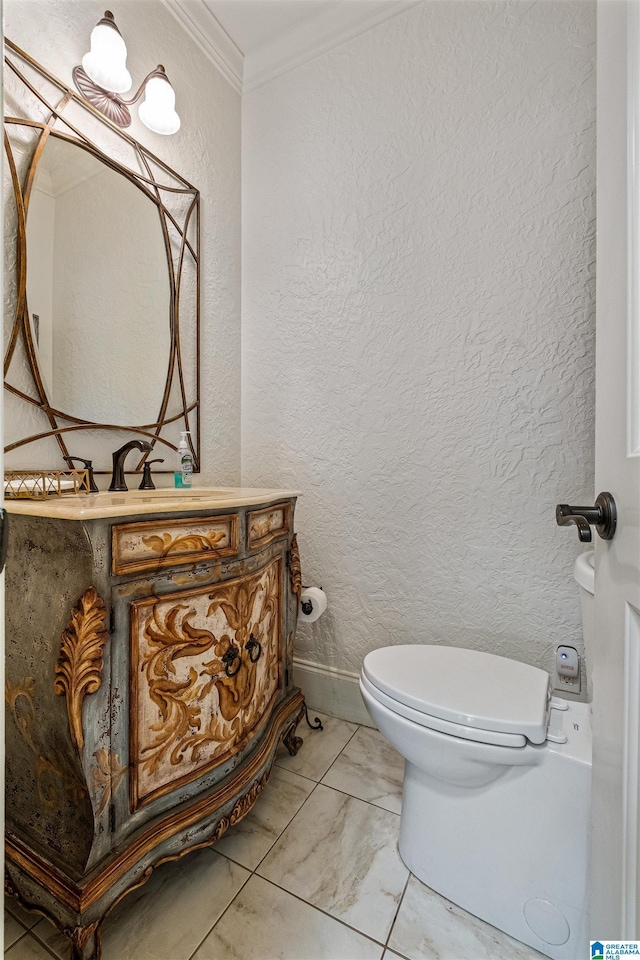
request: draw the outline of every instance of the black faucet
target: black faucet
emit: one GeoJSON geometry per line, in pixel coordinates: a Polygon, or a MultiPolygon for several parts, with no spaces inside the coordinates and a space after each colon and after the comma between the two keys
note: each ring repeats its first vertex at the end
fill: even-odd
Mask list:
{"type": "Polygon", "coordinates": [[[128,490],[124,477],[124,464],[127,454],[133,449],[137,449],[141,451],[152,451],[152,445],[146,441],[136,440],[132,440],[125,444],[112,454],[113,468],[111,483],[108,489],[112,492],[120,492],[128,490]]]}

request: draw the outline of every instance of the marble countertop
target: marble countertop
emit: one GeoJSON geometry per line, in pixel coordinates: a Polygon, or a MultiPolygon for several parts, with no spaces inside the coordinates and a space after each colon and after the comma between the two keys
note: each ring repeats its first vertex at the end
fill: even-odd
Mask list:
{"type": "Polygon", "coordinates": [[[130,490],[126,492],[102,492],[95,494],[77,494],[40,500],[24,499],[7,499],[4,505],[8,513],[74,520],[79,520],[148,514],[225,509],[241,506],[254,505],[258,506],[276,501],[299,496],[301,491],[281,489],[253,488],[223,488],[194,487],[182,489],[168,488],[150,490],[130,490]]]}

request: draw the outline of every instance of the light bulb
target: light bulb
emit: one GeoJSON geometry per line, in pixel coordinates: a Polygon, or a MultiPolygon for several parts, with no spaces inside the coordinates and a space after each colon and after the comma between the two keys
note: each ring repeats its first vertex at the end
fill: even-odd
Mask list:
{"type": "Polygon", "coordinates": [[[94,28],[91,34],[91,50],[82,58],[82,65],[85,72],[94,83],[106,90],[121,94],[126,92],[131,88],[132,80],[126,66],[127,49],[124,41],[115,23],[113,15],[107,10],[104,17],[94,28]]]}
{"type": "Polygon", "coordinates": [[[145,99],[138,109],[139,116],[143,123],[152,131],[164,135],[170,135],[176,133],[180,127],[180,119],[175,109],[175,93],[163,70],[161,75],[152,76],[148,81],[145,90],[145,99]]]}

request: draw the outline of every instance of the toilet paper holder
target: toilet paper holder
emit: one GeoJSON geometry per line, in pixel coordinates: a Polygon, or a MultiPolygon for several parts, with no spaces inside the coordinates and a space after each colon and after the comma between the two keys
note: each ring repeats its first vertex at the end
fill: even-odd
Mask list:
{"type": "MultiPolygon", "coordinates": [[[[309,717],[308,707],[305,701],[304,705],[305,717],[307,725],[314,730],[325,730],[319,717],[314,717],[314,722],[312,723],[309,717]]],[[[313,608],[311,601],[301,601],[301,609],[307,615],[311,613],[313,608]]],[[[302,590],[308,589],[309,585],[302,585],[302,590]]],[[[320,589],[324,589],[321,586],[320,589]]]]}
{"type": "MultiPolygon", "coordinates": [[[[311,613],[313,609],[313,605],[311,601],[307,600],[308,601],[301,601],[301,608],[303,612],[307,615],[311,613]]],[[[302,590],[308,589],[310,585],[302,585],[302,590]]],[[[319,589],[324,589],[321,585],[319,589]]]]}

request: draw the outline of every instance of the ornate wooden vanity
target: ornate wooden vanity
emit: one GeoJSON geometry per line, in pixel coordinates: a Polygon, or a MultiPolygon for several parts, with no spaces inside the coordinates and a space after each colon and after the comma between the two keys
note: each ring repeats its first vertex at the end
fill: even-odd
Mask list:
{"type": "Polygon", "coordinates": [[[302,742],[294,733],[305,708],[302,693],[293,686],[292,661],[301,580],[294,524],[295,491],[203,490],[73,496],[45,502],[9,501],[10,541],[6,572],[7,718],[6,864],[9,890],[23,905],[47,915],[71,939],[73,959],[99,956],[99,925],[114,904],[149,877],[156,865],[216,841],[249,811],[266,784],[280,741],[294,754],[302,742]]]}

